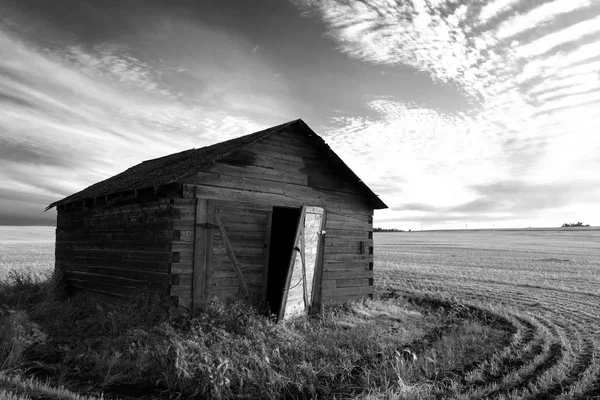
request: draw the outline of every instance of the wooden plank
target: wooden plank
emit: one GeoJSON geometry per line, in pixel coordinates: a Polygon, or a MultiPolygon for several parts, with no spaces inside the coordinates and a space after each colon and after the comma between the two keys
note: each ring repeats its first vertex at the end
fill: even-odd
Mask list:
{"type": "Polygon", "coordinates": [[[254,206],[251,208],[247,208],[248,206],[243,204],[243,203],[236,206],[230,205],[220,205],[218,206],[223,218],[225,215],[232,216],[239,216],[260,217],[264,219],[266,218],[266,214],[270,211],[271,207],[267,205],[261,205],[257,208],[261,209],[255,209],[254,206]]]}
{"type": "Polygon", "coordinates": [[[193,283],[193,308],[196,309],[200,307],[206,298],[205,288],[206,264],[206,255],[207,249],[206,245],[207,239],[207,228],[200,227],[200,224],[208,222],[207,220],[208,208],[208,202],[206,199],[198,198],[197,200],[195,217],[196,221],[193,263],[194,261],[193,274],[194,278],[193,283]]]}
{"type": "Polygon", "coordinates": [[[350,204],[359,204],[368,209],[367,199],[362,194],[344,193],[337,190],[331,190],[309,187],[305,185],[282,183],[277,184],[259,179],[243,176],[233,176],[221,174],[212,180],[202,180],[196,181],[191,176],[189,182],[204,187],[212,187],[238,189],[255,192],[284,195],[291,195],[296,196],[301,195],[312,200],[320,197],[332,201],[343,202],[350,204]]]}
{"type": "Polygon", "coordinates": [[[353,230],[339,229],[335,229],[327,228],[327,233],[328,237],[335,237],[339,238],[348,237],[364,237],[364,240],[370,239],[368,237],[370,231],[366,230],[353,230]]]}
{"type": "Polygon", "coordinates": [[[358,262],[342,262],[344,263],[336,262],[328,262],[324,263],[324,271],[348,271],[369,270],[369,262],[365,261],[360,261],[358,262]]]}
{"type": "Polygon", "coordinates": [[[193,278],[194,278],[193,274],[179,274],[177,275],[173,275],[178,277],[178,284],[181,286],[187,286],[192,287],[193,285],[193,278]]]}
{"type": "Polygon", "coordinates": [[[318,236],[319,236],[315,266],[315,272],[313,290],[313,298],[310,310],[309,310],[311,314],[321,313],[322,293],[323,289],[322,285],[324,270],[324,254],[325,248],[324,246],[325,238],[322,232],[323,228],[326,224],[327,220],[327,214],[326,210],[323,210],[322,219],[320,228],[321,232],[318,236]]]}
{"type": "Polygon", "coordinates": [[[326,252],[324,259],[325,263],[340,262],[338,263],[345,262],[373,262],[373,255],[369,255],[343,254],[327,254],[326,252]]]}
{"type": "Polygon", "coordinates": [[[328,220],[326,227],[328,229],[353,230],[368,231],[372,231],[373,229],[372,224],[364,221],[353,219],[348,218],[343,220],[328,220]]]}
{"type": "Polygon", "coordinates": [[[361,279],[359,278],[369,279],[373,278],[374,275],[372,270],[360,269],[362,270],[348,270],[326,271],[323,272],[323,279],[327,280],[348,279],[361,279]]]}
{"type": "MultiPolygon", "coordinates": [[[[192,310],[192,306],[193,302],[192,303],[191,291],[188,296],[182,295],[181,294],[176,296],[178,300],[178,306],[184,308],[188,310],[192,310]]],[[[172,296],[175,296],[175,295],[172,294],[172,296]]]]}
{"type": "Polygon", "coordinates": [[[80,273],[92,274],[102,276],[126,279],[138,282],[158,283],[169,284],[171,279],[169,274],[165,272],[158,272],[143,270],[137,270],[125,269],[119,266],[109,267],[102,267],[72,264],[71,264],[65,268],[65,270],[80,273]]]}
{"type": "Polygon", "coordinates": [[[186,208],[195,209],[196,205],[195,199],[189,198],[174,198],[173,201],[173,207],[177,208],[178,209],[186,208]]]}
{"type": "Polygon", "coordinates": [[[89,281],[89,287],[93,287],[95,285],[113,285],[116,290],[120,288],[128,287],[138,291],[143,288],[155,291],[167,293],[167,289],[170,285],[164,282],[150,282],[138,279],[131,279],[126,277],[91,273],[78,270],[72,270],[66,269],[66,274],[69,279],[78,279],[82,281],[89,281]]]}
{"type": "MultiPolygon", "coordinates": [[[[212,273],[213,277],[220,276],[224,276],[237,277],[238,276],[231,266],[231,262],[223,264],[219,264],[215,263],[212,273]]],[[[242,263],[238,263],[243,276],[246,276],[246,274],[253,274],[258,275],[262,274],[262,265],[251,265],[242,263]]]]}
{"type": "Polygon", "coordinates": [[[219,162],[228,164],[233,165],[252,165],[264,167],[273,169],[274,167],[271,157],[264,157],[257,153],[247,149],[246,150],[238,152],[222,158],[219,162]]]}
{"type": "Polygon", "coordinates": [[[230,231],[243,232],[257,232],[264,233],[264,225],[265,221],[263,216],[262,222],[254,224],[248,223],[241,223],[229,221],[224,221],[224,224],[228,232],[230,231]]]}
{"type": "Polygon", "coordinates": [[[178,263],[171,263],[171,273],[174,274],[193,274],[193,263],[191,262],[180,262],[178,263]]]}
{"type": "Polygon", "coordinates": [[[308,181],[308,177],[306,175],[299,172],[281,171],[268,168],[251,165],[230,165],[220,162],[216,162],[209,172],[220,174],[225,174],[235,176],[244,176],[250,178],[259,179],[279,183],[289,183],[301,185],[306,185],[308,181]]]}
{"type": "Polygon", "coordinates": [[[258,211],[267,212],[271,210],[271,205],[263,203],[259,203],[246,201],[233,200],[226,197],[222,199],[214,200],[215,205],[219,207],[233,208],[238,210],[253,211],[258,211]]]}
{"type": "Polygon", "coordinates": [[[353,287],[337,288],[332,290],[327,293],[327,298],[330,299],[342,300],[350,296],[364,297],[370,294],[374,294],[374,286],[363,286],[361,287],[353,287]]]}
{"type": "Polygon", "coordinates": [[[224,212],[222,207],[217,207],[218,211],[221,218],[226,225],[231,224],[238,224],[245,229],[252,229],[252,227],[248,227],[245,225],[250,225],[257,228],[260,228],[261,232],[264,228],[265,218],[265,213],[261,211],[259,215],[235,214],[231,214],[224,212]]]}
{"type": "Polygon", "coordinates": [[[262,283],[261,298],[266,300],[267,293],[268,275],[269,264],[271,236],[272,220],[272,211],[267,212],[267,220],[265,228],[264,251],[263,278],[262,283]]]}
{"type": "MultiPolygon", "coordinates": [[[[276,149],[280,148],[297,153],[301,156],[304,155],[319,155],[315,151],[315,147],[310,144],[305,138],[299,137],[285,137],[278,135],[264,139],[259,142],[255,143],[259,145],[267,146],[272,149],[276,149]]],[[[253,151],[255,148],[255,144],[252,145],[253,151]]]]}
{"type": "Polygon", "coordinates": [[[173,228],[174,230],[185,231],[191,231],[192,241],[194,236],[195,217],[194,220],[174,220],[173,223],[173,228]]]}
{"type": "Polygon", "coordinates": [[[190,286],[183,286],[175,285],[170,287],[170,295],[173,296],[177,296],[186,298],[187,297],[192,297],[192,308],[193,306],[192,287],[190,286]]]}
{"type": "Polygon", "coordinates": [[[250,241],[259,241],[264,239],[264,232],[256,231],[257,232],[251,231],[236,231],[228,230],[228,234],[230,239],[234,242],[245,241],[245,240],[250,241]]]}
{"type": "Polygon", "coordinates": [[[270,157],[276,160],[283,160],[292,163],[301,167],[308,167],[319,168],[324,170],[327,168],[327,164],[313,152],[307,153],[300,149],[290,146],[275,144],[257,143],[252,146],[251,150],[266,157],[270,157]]]}
{"type": "Polygon", "coordinates": [[[337,174],[334,172],[324,172],[316,170],[308,170],[306,172],[308,176],[308,186],[315,188],[327,190],[333,190],[354,195],[360,195],[361,192],[356,185],[345,179],[343,175],[337,174]]]}
{"type": "Polygon", "coordinates": [[[373,239],[350,239],[343,237],[339,237],[331,236],[333,237],[326,236],[325,246],[329,248],[330,247],[335,247],[339,248],[346,247],[351,248],[360,247],[361,243],[372,246],[373,244],[373,239]]]}
{"type": "Polygon", "coordinates": [[[73,263],[71,264],[95,268],[115,268],[134,271],[147,272],[156,272],[167,273],[169,270],[169,262],[165,261],[164,262],[149,260],[128,260],[124,259],[118,260],[113,260],[101,257],[95,258],[76,257],[60,255],[60,249],[57,253],[57,260],[67,260],[73,263]]]}
{"type": "MultiPolygon", "coordinates": [[[[213,283],[214,287],[222,287],[234,285],[236,284],[236,277],[220,276],[215,276],[213,279],[213,283]]],[[[248,286],[251,285],[257,286],[262,284],[262,276],[259,274],[249,274],[244,277],[248,292],[246,296],[249,295],[249,292],[248,286]]]]}
{"type": "MultiPolygon", "coordinates": [[[[236,250],[236,256],[240,265],[260,266],[264,265],[266,254],[255,255],[241,254],[239,250],[235,246],[236,250]]],[[[230,258],[226,252],[223,254],[213,254],[213,263],[220,265],[228,265],[230,262],[230,258]]]]}
{"type": "MultiPolygon", "coordinates": [[[[205,276],[205,298],[208,299],[212,298],[213,276],[214,261],[213,259],[214,243],[216,231],[215,229],[212,229],[207,232],[206,245],[207,252],[206,257],[206,262],[207,268],[205,276]]],[[[217,222],[215,220],[216,211],[213,200],[209,200],[208,202],[207,221],[211,223],[217,222]]]]}
{"type": "Polygon", "coordinates": [[[129,260],[153,262],[158,263],[168,263],[172,261],[172,252],[160,251],[127,250],[119,249],[104,249],[82,248],[73,245],[72,251],[73,257],[82,259],[89,258],[104,259],[112,262],[113,261],[129,260]]]}
{"type": "Polygon", "coordinates": [[[345,279],[337,279],[336,282],[336,288],[355,287],[360,287],[369,286],[369,278],[349,278],[345,279]]]}
{"type": "Polygon", "coordinates": [[[245,296],[249,295],[248,289],[238,263],[237,259],[222,221],[218,213],[215,213],[215,222],[217,223],[219,232],[224,243],[227,251],[231,260],[234,269],[238,277],[239,284],[242,291],[245,296]]]}
{"type": "Polygon", "coordinates": [[[319,194],[303,195],[293,193],[285,194],[275,194],[237,189],[230,188],[208,187],[197,186],[196,189],[200,198],[201,197],[212,199],[231,198],[241,201],[254,202],[268,204],[273,206],[296,207],[306,205],[314,205],[328,208],[326,210],[341,211],[348,213],[362,213],[369,207],[363,204],[353,203],[347,201],[341,200],[333,202],[319,194]]]}
{"type": "MultiPolygon", "coordinates": [[[[237,274],[229,267],[225,268],[216,268],[213,272],[213,276],[216,278],[233,278],[237,279],[237,274]]],[[[246,278],[254,276],[253,280],[254,279],[262,279],[262,266],[254,267],[249,266],[249,267],[242,270],[245,277],[246,278]]]]}
{"type": "MultiPolygon", "coordinates": [[[[264,248],[261,243],[260,245],[254,245],[251,243],[245,243],[244,245],[236,246],[236,252],[243,253],[244,255],[263,256],[264,254],[264,248]]],[[[215,247],[213,251],[215,255],[229,255],[231,260],[231,251],[227,246],[233,247],[230,242],[228,237],[228,243],[224,242],[224,247],[215,247]]]]}
{"type": "Polygon", "coordinates": [[[328,242],[326,246],[325,245],[326,253],[331,254],[361,254],[361,243],[358,241],[353,241],[349,242],[328,242]]]}
{"type": "Polygon", "coordinates": [[[196,241],[199,233],[198,231],[203,228],[205,233],[207,228],[199,227],[195,233],[195,235],[194,242],[173,243],[171,248],[173,252],[195,252],[196,246],[197,246],[196,241]]]}
{"type": "Polygon", "coordinates": [[[362,213],[348,214],[337,212],[330,212],[328,217],[328,221],[339,221],[343,222],[348,221],[355,221],[360,224],[364,223],[373,224],[369,222],[372,217],[372,212],[366,213],[362,213]]]}

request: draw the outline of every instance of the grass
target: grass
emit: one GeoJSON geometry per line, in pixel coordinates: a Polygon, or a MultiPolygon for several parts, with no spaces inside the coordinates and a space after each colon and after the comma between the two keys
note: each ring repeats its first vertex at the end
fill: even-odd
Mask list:
{"type": "Polygon", "coordinates": [[[51,280],[42,281],[14,274],[1,285],[2,303],[23,310],[8,316],[21,333],[16,334],[9,332],[2,337],[4,351],[12,354],[4,368],[28,373],[41,379],[48,379],[52,387],[66,387],[69,391],[109,396],[128,395],[138,396],[150,394],[154,397],[251,398],[374,397],[396,394],[406,398],[422,398],[445,391],[443,380],[457,375],[464,364],[481,361],[502,345],[509,333],[501,318],[491,319],[486,323],[453,305],[439,303],[435,309],[397,296],[378,301],[369,300],[330,308],[319,319],[298,319],[291,323],[276,324],[243,301],[214,301],[194,317],[172,312],[166,314],[151,299],[143,298],[129,308],[116,310],[83,298],[66,299],[58,295],[51,280]],[[402,350],[407,346],[419,355],[416,361],[406,361],[402,350]],[[35,339],[36,328],[48,336],[35,339]]]}
{"type": "Polygon", "coordinates": [[[5,400],[49,399],[72,400],[102,400],[103,397],[81,395],[73,392],[63,387],[56,387],[46,382],[41,381],[31,377],[27,378],[19,374],[10,374],[0,372],[0,385],[4,388],[0,390],[0,399],[5,400]]]}
{"type": "Polygon", "coordinates": [[[216,301],[194,316],[158,309],[152,299],[141,297],[130,308],[115,310],[101,303],[81,298],[64,298],[49,278],[21,271],[5,274],[0,284],[0,302],[16,311],[3,316],[0,326],[13,326],[0,332],[0,349],[5,359],[0,382],[6,396],[17,398],[75,398],[79,393],[94,397],[203,398],[312,398],[413,399],[442,398],[467,399],[538,399],[553,398],[592,399],[600,394],[600,330],[599,231],[552,231],[437,232],[383,233],[375,234],[376,299],[327,308],[321,317],[276,324],[250,305],[233,301],[216,301]],[[29,386],[34,385],[64,391],[41,394],[29,386]],[[10,376],[12,385],[2,384],[10,376]]]}

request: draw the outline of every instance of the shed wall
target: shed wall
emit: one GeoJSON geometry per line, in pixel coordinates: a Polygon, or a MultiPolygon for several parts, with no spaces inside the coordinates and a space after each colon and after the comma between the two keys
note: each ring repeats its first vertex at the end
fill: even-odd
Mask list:
{"type": "Polygon", "coordinates": [[[80,202],[58,207],[56,238],[56,269],[62,272],[68,286],[108,297],[118,301],[132,297],[142,289],[168,297],[172,280],[170,273],[171,262],[175,261],[171,248],[174,239],[172,225],[176,211],[168,198],[119,205],[99,204],[86,207],[80,202]]]}
{"type": "MultiPolygon", "coordinates": [[[[250,216],[252,212],[242,205],[250,203],[263,212],[268,212],[275,206],[319,206],[326,209],[326,232],[324,241],[323,302],[337,303],[365,297],[373,294],[372,216],[373,210],[364,196],[354,184],[337,173],[336,166],[330,163],[325,152],[318,152],[309,138],[292,130],[268,138],[214,164],[208,171],[196,173],[186,178],[182,199],[175,200],[174,207],[179,210],[172,227],[182,240],[173,242],[173,251],[179,253],[179,262],[173,264],[173,271],[182,275],[178,285],[172,287],[171,295],[179,297],[182,305],[190,305],[193,290],[194,227],[197,198],[239,202],[238,206],[234,204],[224,214],[223,221],[233,233],[232,245],[241,256],[252,262],[246,271],[254,294],[260,291],[260,264],[264,265],[265,250],[260,252],[259,245],[264,239],[266,214],[250,216]],[[253,221],[247,225],[244,221],[253,221]]],[[[214,278],[209,293],[233,296],[240,290],[228,257],[219,247],[219,233],[213,231],[216,253],[214,278]]]]}

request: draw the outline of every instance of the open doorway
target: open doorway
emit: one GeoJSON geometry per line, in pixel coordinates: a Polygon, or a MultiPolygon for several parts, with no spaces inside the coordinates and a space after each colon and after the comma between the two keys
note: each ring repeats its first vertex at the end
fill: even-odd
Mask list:
{"type": "Polygon", "coordinates": [[[280,310],[287,277],[293,251],[295,237],[301,217],[302,209],[298,208],[273,207],[271,226],[269,259],[266,298],[270,314],[279,315],[280,310]]]}

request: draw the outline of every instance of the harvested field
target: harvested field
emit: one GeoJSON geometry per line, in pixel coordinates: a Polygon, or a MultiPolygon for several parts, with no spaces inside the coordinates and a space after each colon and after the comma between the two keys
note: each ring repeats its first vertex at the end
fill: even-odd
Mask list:
{"type": "MultiPolygon", "coordinates": [[[[15,303],[27,310],[30,319],[48,333],[49,341],[23,353],[18,376],[0,375],[0,386],[12,382],[10,392],[33,397],[43,391],[45,398],[76,398],[56,394],[62,384],[74,392],[121,398],[125,382],[137,390],[156,389],[145,381],[158,382],[165,399],[206,387],[195,369],[228,364],[226,379],[208,398],[248,398],[250,391],[262,398],[299,397],[301,392],[326,397],[337,392],[341,397],[428,399],[600,399],[600,229],[517,230],[375,233],[375,283],[379,300],[362,302],[330,311],[322,321],[276,325],[258,314],[250,317],[240,303],[225,307],[217,302],[211,322],[195,333],[187,329],[202,320],[186,321],[175,317],[158,326],[133,309],[115,314],[95,304],[71,303],[45,297],[44,285],[26,279],[16,280],[29,300],[15,303]],[[256,384],[255,389],[237,384],[267,370],[279,379],[256,384]],[[215,327],[224,327],[208,346],[195,349],[215,327]],[[173,355],[163,349],[180,348],[177,358],[194,360],[188,364],[173,361],[173,355]],[[209,351],[221,364],[193,358],[209,351]],[[142,352],[130,350],[132,340],[144,344],[142,352]],[[415,360],[405,358],[404,347],[415,353],[415,360]],[[232,308],[246,316],[242,319],[231,315],[232,308]],[[30,385],[46,382],[45,387],[33,390],[30,385]],[[27,373],[45,380],[30,382],[27,373]],[[347,375],[335,373],[342,367],[349,371],[347,375]],[[85,383],[78,377],[87,370],[85,383]],[[78,319],[76,326],[71,324],[74,314],[78,319]],[[246,321],[242,334],[239,321],[246,321]]],[[[53,228],[7,228],[0,232],[0,284],[8,269],[47,276],[53,265],[53,228]]],[[[6,299],[15,291],[5,282],[6,299]]]]}
{"type": "Polygon", "coordinates": [[[46,275],[52,272],[54,268],[55,232],[54,227],[40,226],[28,226],[22,227],[4,226],[0,226],[0,280],[5,277],[11,271],[24,272],[35,275],[46,275]]]}
{"type": "Polygon", "coordinates": [[[523,229],[522,230],[436,231],[375,234],[375,265],[380,292],[408,295],[415,298],[430,297],[449,300],[506,315],[516,330],[512,342],[496,355],[466,370],[460,382],[455,381],[443,396],[447,398],[470,399],[484,398],[489,399],[517,398],[538,399],[589,399],[600,398],[600,229],[523,229]]]}

